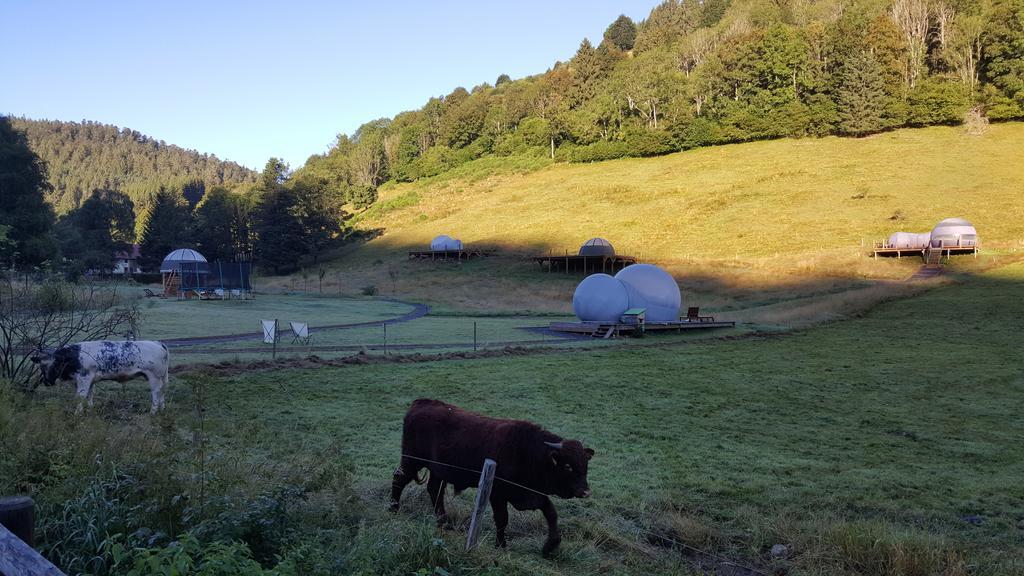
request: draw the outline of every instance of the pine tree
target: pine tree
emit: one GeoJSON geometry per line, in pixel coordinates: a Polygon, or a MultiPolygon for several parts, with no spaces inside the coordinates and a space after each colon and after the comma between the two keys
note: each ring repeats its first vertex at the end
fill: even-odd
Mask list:
{"type": "Polygon", "coordinates": [[[637,33],[636,26],[630,18],[624,15],[620,15],[606,30],[604,34],[604,39],[609,42],[620,50],[627,51],[633,48],[637,33]]]}
{"type": "Polygon", "coordinates": [[[291,272],[297,269],[299,261],[305,250],[304,226],[296,215],[297,206],[293,192],[278,185],[275,189],[264,192],[254,220],[254,227],[257,238],[255,248],[257,262],[260,266],[276,275],[291,272]]]}
{"type": "Polygon", "coordinates": [[[6,241],[0,246],[2,262],[6,265],[38,265],[58,256],[57,244],[52,231],[55,218],[52,208],[45,202],[44,195],[49,188],[46,175],[46,166],[30,148],[24,133],[14,129],[7,117],[0,116],[0,227],[7,227],[6,241]]]}
{"type": "Polygon", "coordinates": [[[846,61],[841,72],[841,78],[837,96],[837,104],[839,119],[839,130],[845,134],[860,136],[884,130],[888,127],[886,112],[889,98],[885,90],[883,74],[877,61],[867,52],[859,52],[846,61]]]}
{"type": "Polygon", "coordinates": [[[210,190],[195,211],[195,224],[194,237],[198,251],[210,261],[217,260],[229,261],[234,259],[236,255],[245,251],[240,245],[240,239],[236,238],[234,217],[237,212],[234,205],[237,200],[226,189],[217,187],[210,190]]]}
{"type": "Polygon", "coordinates": [[[140,264],[145,272],[156,272],[163,258],[174,249],[193,246],[192,239],[192,217],[187,207],[182,204],[180,193],[161,187],[153,199],[155,200],[146,220],[140,242],[141,260],[140,264]]]}

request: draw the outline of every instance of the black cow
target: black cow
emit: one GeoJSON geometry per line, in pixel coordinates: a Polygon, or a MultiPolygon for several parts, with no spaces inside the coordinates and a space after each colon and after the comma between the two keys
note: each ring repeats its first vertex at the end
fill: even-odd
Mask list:
{"type": "Polygon", "coordinates": [[[508,523],[508,503],[518,510],[541,510],[548,524],[548,535],[542,551],[545,556],[554,551],[561,541],[557,524],[557,513],[548,494],[566,498],[585,498],[591,496],[587,480],[588,463],[595,452],[576,440],[566,440],[528,421],[499,419],[482,416],[436,400],[416,399],[404,418],[401,461],[393,476],[391,506],[394,511],[398,509],[402,491],[411,481],[424,482],[416,476],[425,468],[430,472],[427,487],[440,526],[447,522],[442,481],[452,485],[457,492],[478,485],[480,472],[486,457],[498,463],[490,500],[496,526],[496,547],[506,547],[505,529],[508,523]]]}

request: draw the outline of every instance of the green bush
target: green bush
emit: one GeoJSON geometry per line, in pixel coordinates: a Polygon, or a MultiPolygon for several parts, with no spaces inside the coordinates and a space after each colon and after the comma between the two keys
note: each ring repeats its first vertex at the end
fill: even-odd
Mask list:
{"type": "Polygon", "coordinates": [[[643,157],[660,155],[669,153],[677,150],[674,139],[670,133],[662,130],[635,129],[626,132],[625,139],[625,144],[630,156],[636,156],[643,157]]]}
{"type": "Polygon", "coordinates": [[[600,141],[589,145],[577,147],[571,150],[569,158],[571,162],[581,163],[602,161],[630,156],[630,152],[629,148],[625,142],[617,141],[600,141]]]}
{"type": "Polygon", "coordinates": [[[907,124],[914,126],[923,126],[937,124],[957,124],[961,123],[970,105],[967,95],[961,84],[957,82],[929,78],[921,81],[918,85],[909,95],[907,101],[907,124]]]}

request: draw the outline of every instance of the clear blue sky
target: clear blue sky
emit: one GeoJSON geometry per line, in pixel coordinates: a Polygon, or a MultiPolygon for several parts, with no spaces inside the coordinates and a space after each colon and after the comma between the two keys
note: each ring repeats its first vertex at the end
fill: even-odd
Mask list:
{"type": "Polygon", "coordinates": [[[585,36],[596,42],[619,13],[642,20],[658,0],[524,0],[509,2],[439,0],[422,2],[327,2],[71,1],[0,0],[0,114],[73,121],[90,120],[127,127],[173,144],[213,154],[260,170],[269,156],[280,156],[297,169],[309,155],[325,151],[338,133],[351,133],[364,122],[422,106],[430,96],[446,94],[459,85],[469,88],[506,73],[515,78],[546,71],[555,61],[569,59],[585,36]]]}

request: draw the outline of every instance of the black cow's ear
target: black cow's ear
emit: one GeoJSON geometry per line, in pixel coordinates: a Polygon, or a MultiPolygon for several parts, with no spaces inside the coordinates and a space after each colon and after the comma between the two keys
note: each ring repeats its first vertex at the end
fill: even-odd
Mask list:
{"type": "Polygon", "coordinates": [[[587,460],[589,460],[594,456],[595,452],[592,448],[585,448],[584,450],[587,460]]]}

